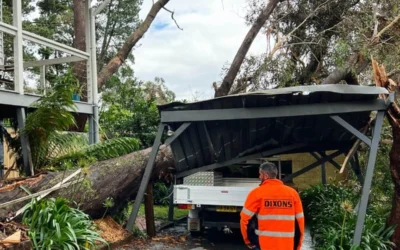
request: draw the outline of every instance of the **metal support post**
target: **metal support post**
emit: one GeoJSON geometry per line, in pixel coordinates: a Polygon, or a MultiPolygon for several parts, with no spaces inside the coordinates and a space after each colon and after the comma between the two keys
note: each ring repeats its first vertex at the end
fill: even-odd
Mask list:
{"type": "MultiPolygon", "coordinates": [[[[3,145],[4,143],[4,139],[2,135],[0,138],[0,178],[3,178],[4,174],[4,149],[3,145]]],[[[3,120],[1,118],[0,120],[0,130],[2,130],[4,126],[3,120]]],[[[1,131],[0,134],[2,134],[1,131]]]]}
{"type": "Polygon", "coordinates": [[[139,189],[137,193],[129,219],[127,224],[126,229],[131,232],[133,231],[133,227],[135,223],[138,211],[139,211],[140,205],[144,196],[145,190],[149,182],[153,168],[159,148],[161,144],[161,138],[163,134],[165,129],[165,125],[164,124],[160,124],[158,130],[152,149],[151,153],[150,153],[149,157],[139,189]]]}
{"type": "Polygon", "coordinates": [[[86,61],[86,67],[87,87],[86,85],[87,91],[87,100],[89,104],[93,104],[92,83],[92,75],[91,54],[91,23],[90,18],[91,0],[85,0],[85,30],[86,48],[86,52],[89,56],[87,60],[86,61]]]}
{"type": "Polygon", "coordinates": [[[91,69],[91,86],[92,100],[94,108],[93,118],[94,120],[93,124],[94,132],[94,142],[97,143],[99,142],[99,123],[98,100],[98,94],[97,71],[97,63],[96,56],[97,58],[96,44],[95,21],[95,13],[96,9],[92,8],[90,10],[90,55],[91,63],[90,61],[91,69]]]}
{"type": "Polygon", "coordinates": [[[99,141],[99,114],[98,107],[99,106],[95,105],[93,107],[93,137],[94,143],[98,143],[99,141]]]}
{"type": "Polygon", "coordinates": [[[169,199],[169,204],[168,217],[168,221],[173,222],[174,218],[174,206],[173,199],[173,195],[171,192],[169,199]]]}
{"type": "Polygon", "coordinates": [[[17,108],[17,119],[19,128],[21,143],[23,158],[24,170],[27,176],[32,176],[34,175],[34,171],[32,163],[31,152],[28,138],[23,131],[23,130],[25,126],[25,121],[26,117],[24,108],[17,108]]]}
{"type": "Polygon", "coordinates": [[[40,86],[42,90],[44,95],[46,94],[46,65],[41,65],[40,68],[40,86]]]}
{"type": "Polygon", "coordinates": [[[13,26],[17,29],[16,34],[14,38],[14,90],[20,94],[24,94],[23,69],[24,71],[23,64],[23,50],[22,17],[22,0],[12,0],[13,8],[13,26]]]}
{"type": "Polygon", "coordinates": [[[89,144],[93,144],[95,143],[94,138],[94,122],[93,115],[89,115],[88,119],[89,131],[89,144]]]}
{"type": "Polygon", "coordinates": [[[375,125],[373,129],[373,134],[369,154],[368,163],[367,167],[366,174],[362,190],[362,194],[360,202],[359,213],[358,211],[357,221],[353,241],[353,245],[359,246],[361,242],[362,233],[365,219],[368,202],[369,196],[376,159],[380,138],[381,131],[385,112],[379,111],[377,114],[376,121],[375,125]]]}
{"type": "Polygon", "coordinates": [[[322,184],[325,185],[327,184],[326,175],[326,168],[325,163],[322,163],[321,166],[321,176],[322,184]]]}

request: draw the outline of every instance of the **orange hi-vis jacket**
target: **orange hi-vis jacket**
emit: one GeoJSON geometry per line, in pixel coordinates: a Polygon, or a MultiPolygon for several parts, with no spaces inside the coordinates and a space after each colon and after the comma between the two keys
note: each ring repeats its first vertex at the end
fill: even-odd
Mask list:
{"type": "Polygon", "coordinates": [[[261,250],[300,250],[302,244],[304,233],[304,217],[302,205],[299,195],[294,189],[283,184],[283,182],[277,179],[268,179],[259,186],[251,191],[247,198],[241,213],[241,218],[240,222],[242,235],[246,245],[250,244],[247,233],[247,226],[250,219],[255,215],[258,217],[258,229],[255,231],[259,238],[259,242],[261,250]],[[300,238],[298,243],[295,247],[295,223],[297,222],[300,229],[300,238]]]}

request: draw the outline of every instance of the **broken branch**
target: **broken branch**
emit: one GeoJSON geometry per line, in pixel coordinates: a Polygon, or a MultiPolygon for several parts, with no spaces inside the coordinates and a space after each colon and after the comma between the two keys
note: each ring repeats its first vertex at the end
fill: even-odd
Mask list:
{"type": "Polygon", "coordinates": [[[164,6],[163,5],[163,9],[170,13],[171,13],[171,17],[172,19],[175,23],[178,29],[183,30],[178,24],[174,17],[174,14],[175,12],[168,9],[164,6]]]}

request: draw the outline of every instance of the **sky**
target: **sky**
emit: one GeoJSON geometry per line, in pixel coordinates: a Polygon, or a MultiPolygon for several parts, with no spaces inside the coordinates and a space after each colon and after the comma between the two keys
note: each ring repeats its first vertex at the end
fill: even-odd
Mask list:
{"type": "MultiPolygon", "coordinates": [[[[212,86],[213,82],[222,80],[222,67],[227,63],[231,63],[250,27],[245,24],[244,17],[246,13],[246,0],[203,0],[199,1],[189,0],[170,0],[166,7],[175,12],[174,16],[179,25],[183,30],[178,29],[171,18],[171,14],[164,10],[160,11],[149,30],[134,49],[135,63],[134,68],[136,77],[142,80],[152,80],[156,77],[162,77],[166,82],[167,87],[175,93],[177,100],[187,99],[188,100],[212,98],[214,93],[212,86]]],[[[265,52],[267,42],[265,37],[260,33],[252,45],[248,54],[259,54],[265,52]]],[[[152,0],[143,0],[143,5],[140,14],[141,19],[144,20],[152,4],[152,0]]]]}

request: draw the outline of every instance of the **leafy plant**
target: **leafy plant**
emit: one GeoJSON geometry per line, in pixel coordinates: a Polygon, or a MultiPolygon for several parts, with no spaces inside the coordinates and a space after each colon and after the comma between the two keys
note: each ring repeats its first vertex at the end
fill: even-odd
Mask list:
{"type": "Polygon", "coordinates": [[[385,216],[381,216],[373,206],[370,206],[367,211],[367,215],[365,221],[361,244],[360,248],[358,248],[352,245],[352,240],[357,219],[357,215],[353,210],[358,201],[358,190],[355,190],[337,185],[317,185],[301,192],[304,210],[307,222],[310,226],[311,234],[315,242],[316,249],[349,250],[347,249],[378,249],[383,250],[388,249],[392,249],[393,245],[390,238],[394,231],[394,227],[386,227],[385,222],[385,216]]]}
{"type": "Polygon", "coordinates": [[[26,205],[22,220],[24,224],[29,226],[28,236],[30,237],[34,249],[89,249],[94,246],[96,241],[99,241],[107,244],[99,235],[99,234],[95,229],[94,223],[90,220],[88,215],[77,209],[70,207],[67,200],[59,198],[55,199],[51,198],[38,201],[34,199],[26,205]]]}
{"type": "Polygon", "coordinates": [[[155,182],[153,186],[154,196],[154,204],[157,205],[168,205],[169,203],[169,190],[165,183],[161,182],[155,182]]]}
{"type": "Polygon", "coordinates": [[[71,70],[69,72],[58,78],[52,90],[31,106],[37,109],[27,116],[25,127],[22,132],[28,136],[31,146],[32,162],[35,168],[40,168],[45,166],[42,147],[48,148],[51,141],[50,140],[57,131],[62,131],[66,130],[75,124],[75,120],[71,112],[72,111],[76,111],[76,106],[72,99],[72,96],[79,81],[73,76],[71,70]]]}
{"type": "Polygon", "coordinates": [[[106,209],[102,217],[103,218],[104,218],[109,208],[115,207],[114,206],[115,204],[113,198],[111,197],[107,197],[103,204],[103,205],[106,209]]]}

